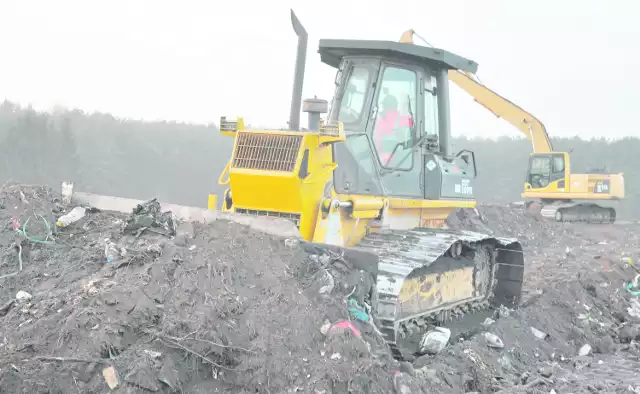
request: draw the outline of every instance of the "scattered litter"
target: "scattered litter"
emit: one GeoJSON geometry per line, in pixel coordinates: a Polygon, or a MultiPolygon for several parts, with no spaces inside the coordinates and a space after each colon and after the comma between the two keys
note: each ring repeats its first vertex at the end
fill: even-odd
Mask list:
{"type": "Polygon", "coordinates": [[[585,344],[579,349],[578,354],[580,356],[586,356],[590,354],[592,350],[592,348],[590,344],[585,344]]]}
{"type": "Polygon", "coordinates": [[[535,337],[541,340],[544,340],[547,336],[548,334],[535,328],[536,327],[531,326],[530,328],[535,337]]]}
{"type": "Polygon", "coordinates": [[[543,366],[538,369],[538,373],[542,376],[546,378],[548,378],[552,376],[553,374],[553,370],[552,366],[548,365],[544,366],[543,366]]]}
{"type": "Polygon", "coordinates": [[[490,347],[497,348],[503,348],[504,346],[503,342],[502,341],[497,335],[487,332],[485,332],[484,336],[488,346],[490,347]]]}
{"type": "Polygon", "coordinates": [[[108,238],[107,237],[104,241],[105,245],[104,249],[104,253],[105,259],[107,263],[111,263],[120,257],[120,250],[117,245],[117,244],[112,241],[108,238]]]}
{"type": "Polygon", "coordinates": [[[319,293],[322,294],[328,294],[332,293],[333,289],[334,289],[335,283],[333,276],[326,270],[324,270],[324,283],[327,283],[319,289],[319,293]]]}
{"type": "Polygon", "coordinates": [[[148,231],[168,236],[172,236],[176,234],[176,224],[173,215],[170,211],[165,212],[161,212],[161,205],[156,198],[138,204],[123,224],[122,232],[126,234],[136,234],[138,237],[143,231],[148,231]]]}
{"type": "Polygon", "coordinates": [[[354,319],[359,320],[364,322],[368,322],[370,318],[370,317],[365,308],[357,304],[357,302],[355,299],[351,298],[348,302],[348,309],[351,315],[354,319]]]}
{"type": "MultiPolygon", "coordinates": [[[[37,245],[22,238],[13,227],[38,214],[53,224],[63,208],[59,199],[42,209],[45,192],[22,187],[23,198],[14,190],[12,200],[0,192],[0,218],[5,224],[0,255],[0,268],[8,272],[16,262],[16,237],[22,241],[25,266],[22,274],[0,285],[0,323],[5,328],[0,347],[9,357],[0,386],[0,392],[37,392],[42,381],[62,392],[146,391],[153,392],[265,392],[349,392],[394,393],[449,392],[494,392],[529,391],[588,392],[588,384],[601,391],[618,392],[635,383],[623,374],[640,369],[640,363],[632,357],[640,337],[635,315],[640,312],[640,299],[620,289],[632,270],[613,264],[610,272],[602,272],[591,257],[595,254],[616,261],[618,235],[611,236],[611,246],[599,247],[587,240],[580,246],[569,237],[582,225],[559,225],[509,217],[496,224],[501,215],[487,214],[486,226],[494,226],[498,235],[517,236],[527,243],[527,299],[535,299],[514,312],[504,305],[495,317],[473,320],[466,331],[435,329],[410,345],[417,351],[424,340],[438,355],[423,355],[399,367],[379,333],[388,333],[384,320],[379,324],[367,294],[369,283],[345,286],[345,272],[352,267],[346,257],[315,251],[312,257],[302,250],[291,250],[287,242],[223,220],[177,227],[175,239],[164,234],[165,227],[141,227],[123,236],[121,216],[107,211],[92,214],[87,227],[55,234],[55,247],[37,245]],[[115,245],[113,253],[125,269],[100,265],[106,236],[115,245]],[[600,388],[589,367],[598,368],[598,380],[610,373],[617,386],[600,388]],[[18,289],[33,291],[34,300],[16,301],[18,289]],[[594,345],[587,356],[577,356],[576,349],[587,342],[594,345]],[[615,347],[607,352],[600,338],[611,338],[615,347]],[[567,244],[571,246],[576,258],[562,259],[567,244]],[[25,211],[16,210],[21,198],[30,201],[25,211]],[[74,378],[52,372],[71,370],[74,378]],[[333,289],[324,288],[322,298],[316,293],[333,281],[333,289]],[[533,298],[534,289],[545,290],[533,298]],[[486,346],[506,349],[496,352],[486,346]],[[601,359],[591,357],[595,351],[601,359]]],[[[36,234],[42,226],[32,218],[28,231],[36,234]]],[[[635,251],[631,231],[626,251],[635,251]]]]}
{"type": "Polygon", "coordinates": [[[114,367],[110,366],[111,367],[104,368],[102,372],[104,379],[108,385],[109,389],[113,390],[117,388],[119,385],[119,381],[118,377],[117,372],[114,367]]]}
{"type": "Polygon", "coordinates": [[[61,186],[61,194],[63,203],[67,205],[71,203],[71,201],[73,193],[73,188],[74,184],[72,182],[68,182],[64,181],[61,186]]]}
{"type": "Polygon", "coordinates": [[[25,291],[21,290],[16,293],[16,300],[20,302],[24,302],[28,301],[32,299],[32,295],[25,291]]]}
{"type": "Polygon", "coordinates": [[[162,355],[162,353],[156,351],[145,349],[144,352],[145,353],[151,357],[151,358],[156,359],[160,358],[162,355]]]}
{"type": "Polygon", "coordinates": [[[487,317],[482,324],[485,327],[487,327],[496,322],[494,321],[496,320],[490,319],[492,318],[487,317]]]}
{"type": "Polygon", "coordinates": [[[329,320],[325,320],[323,324],[320,328],[320,332],[324,335],[326,336],[327,335],[332,324],[331,323],[329,320]]]}
{"type": "Polygon", "coordinates": [[[425,354],[437,354],[441,352],[446,346],[449,340],[451,335],[451,331],[444,327],[435,327],[434,329],[428,332],[422,337],[419,348],[421,353],[425,354]]]}
{"type": "Polygon", "coordinates": [[[511,313],[511,309],[501,304],[497,312],[499,318],[507,318],[509,317],[511,313]]]}
{"type": "Polygon", "coordinates": [[[633,317],[640,318],[640,300],[639,302],[636,298],[630,300],[630,304],[632,305],[627,308],[627,312],[633,317]]]}
{"type": "Polygon", "coordinates": [[[285,246],[292,248],[293,248],[297,247],[300,243],[300,240],[296,238],[287,238],[289,239],[285,239],[285,246]]]}
{"type": "Polygon", "coordinates": [[[66,227],[75,222],[76,222],[86,216],[86,208],[78,206],[74,208],[68,213],[64,215],[59,217],[56,223],[57,227],[66,227]]]}
{"type": "Polygon", "coordinates": [[[637,274],[631,282],[625,284],[625,289],[633,295],[635,296],[639,296],[640,294],[640,274],[637,274]]]}
{"type": "Polygon", "coordinates": [[[341,320],[343,321],[339,321],[329,327],[327,335],[331,337],[338,334],[348,331],[352,333],[356,337],[360,338],[362,335],[359,329],[351,321],[345,320],[341,320]]]}

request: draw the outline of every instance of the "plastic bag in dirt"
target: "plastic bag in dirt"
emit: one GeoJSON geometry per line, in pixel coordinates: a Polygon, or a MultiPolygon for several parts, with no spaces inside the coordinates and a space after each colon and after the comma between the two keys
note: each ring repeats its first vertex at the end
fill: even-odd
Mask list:
{"type": "Polygon", "coordinates": [[[161,205],[155,198],[137,205],[123,224],[123,233],[136,233],[145,229],[150,229],[155,232],[169,236],[176,235],[176,224],[172,212],[161,212],[161,205]]]}

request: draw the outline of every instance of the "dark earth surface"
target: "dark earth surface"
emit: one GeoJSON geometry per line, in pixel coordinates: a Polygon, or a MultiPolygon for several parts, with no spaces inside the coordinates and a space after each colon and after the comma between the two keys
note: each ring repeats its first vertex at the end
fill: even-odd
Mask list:
{"type": "Polygon", "coordinates": [[[134,234],[121,231],[128,216],[95,211],[67,227],[56,230],[56,218],[69,210],[55,193],[45,187],[8,184],[0,189],[0,276],[16,272],[21,258],[23,270],[13,276],[0,278],[0,393],[212,393],[216,392],[277,393],[434,393],[500,392],[613,393],[640,393],[640,303],[623,287],[636,276],[640,244],[639,225],[589,225],[543,222],[525,215],[520,205],[486,205],[452,214],[449,226],[519,238],[525,248],[525,290],[522,304],[515,310],[501,310],[487,327],[479,324],[452,338],[441,354],[418,357],[412,364],[395,362],[370,325],[354,322],[362,335],[353,335],[351,330],[322,330],[328,322],[334,323],[349,318],[344,289],[349,280],[339,269],[325,270],[318,256],[307,254],[291,240],[259,233],[241,225],[221,220],[208,224],[179,224],[174,237],[152,230],[134,234]],[[111,263],[104,261],[106,238],[116,243],[121,255],[111,263]],[[488,347],[485,332],[497,335],[504,342],[504,348],[488,347]],[[327,273],[336,280],[330,291],[318,290],[326,285],[327,273]]]}

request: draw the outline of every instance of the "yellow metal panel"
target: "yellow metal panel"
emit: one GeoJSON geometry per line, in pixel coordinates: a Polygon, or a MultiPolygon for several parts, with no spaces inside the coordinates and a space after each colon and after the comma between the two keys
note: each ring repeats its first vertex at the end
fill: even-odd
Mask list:
{"type": "Polygon", "coordinates": [[[466,268],[448,271],[444,273],[434,274],[406,279],[398,297],[402,314],[413,314],[437,307],[443,304],[459,302],[474,297],[473,276],[473,268],[468,267],[466,268]]]}
{"type": "Polygon", "coordinates": [[[570,194],[579,193],[588,193],[588,174],[571,174],[569,183],[568,187],[570,194]]]}
{"type": "Polygon", "coordinates": [[[390,208],[408,208],[412,207],[423,208],[476,208],[476,201],[472,200],[425,200],[413,199],[389,198],[389,204],[390,208]]]}
{"type": "Polygon", "coordinates": [[[380,214],[380,210],[359,210],[355,211],[354,209],[354,211],[350,213],[352,218],[361,219],[373,219],[377,218],[380,214]]]}
{"type": "Polygon", "coordinates": [[[213,194],[209,194],[208,199],[208,209],[211,210],[217,210],[217,195],[213,194]]]}

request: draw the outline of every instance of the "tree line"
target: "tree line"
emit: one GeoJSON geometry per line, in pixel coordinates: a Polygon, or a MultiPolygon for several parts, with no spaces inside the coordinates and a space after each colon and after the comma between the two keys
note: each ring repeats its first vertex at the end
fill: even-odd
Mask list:
{"type": "MultiPolygon", "coordinates": [[[[217,183],[218,177],[230,157],[233,140],[219,134],[216,124],[202,125],[174,122],[153,122],[117,118],[109,114],[84,112],[79,110],[59,110],[43,112],[6,101],[0,105],[0,182],[11,180],[23,183],[44,184],[57,189],[63,180],[73,180],[76,190],[94,193],[144,199],[152,197],[178,204],[205,206],[208,194],[223,192],[217,183]]],[[[495,140],[459,137],[452,140],[453,150],[468,149],[475,151],[478,169],[474,190],[477,199],[482,202],[508,202],[520,200],[531,144],[527,139],[503,137],[495,140]]],[[[552,138],[557,151],[572,151],[571,164],[573,172],[583,172],[589,168],[604,167],[613,172],[624,172],[627,199],[618,206],[619,217],[625,219],[640,219],[640,209],[635,203],[638,199],[640,174],[634,170],[640,166],[640,139],[631,137],[613,141],[601,138],[587,140],[575,138],[552,138]]]]}

